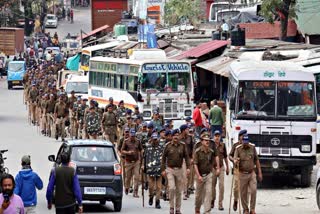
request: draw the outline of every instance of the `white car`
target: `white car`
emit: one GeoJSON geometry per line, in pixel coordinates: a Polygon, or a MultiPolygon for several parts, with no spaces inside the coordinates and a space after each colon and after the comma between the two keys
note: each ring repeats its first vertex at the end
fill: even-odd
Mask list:
{"type": "Polygon", "coordinates": [[[52,14],[47,14],[46,18],[45,19],[45,27],[50,27],[57,28],[58,22],[58,17],[57,19],[56,15],[52,14]]]}

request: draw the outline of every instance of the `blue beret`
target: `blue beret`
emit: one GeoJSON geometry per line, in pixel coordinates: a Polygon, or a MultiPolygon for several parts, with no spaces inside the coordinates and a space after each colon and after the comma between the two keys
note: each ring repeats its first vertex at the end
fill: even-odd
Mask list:
{"type": "Polygon", "coordinates": [[[179,134],[180,134],[180,130],[179,129],[175,129],[173,130],[172,131],[172,135],[179,134]]]}
{"type": "Polygon", "coordinates": [[[133,113],[132,112],[132,110],[131,109],[127,109],[126,113],[129,114],[133,113]]]}
{"type": "Polygon", "coordinates": [[[210,131],[206,128],[202,128],[200,132],[200,134],[205,133],[203,132],[207,132],[210,131]]]}
{"type": "Polygon", "coordinates": [[[154,126],[152,122],[149,122],[147,127],[149,128],[153,128],[154,126]]]}
{"type": "Polygon", "coordinates": [[[171,130],[167,130],[165,133],[165,136],[172,135],[172,134],[171,130]]]}
{"type": "Polygon", "coordinates": [[[214,135],[221,135],[220,131],[219,130],[215,130],[214,133],[214,135]]]}
{"type": "Polygon", "coordinates": [[[158,134],[157,133],[153,133],[151,137],[153,138],[151,139],[158,139],[158,134]]]}
{"type": "Polygon", "coordinates": [[[163,128],[159,130],[159,133],[167,130],[164,129],[166,128],[163,128]]]}
{"type": "Polygon", "coordinates": [[[133,129],[130,129],[130,134],[131,136],[135,136],[136,132],[135,129],[131,128],[133,129]]]}
{"type": "Polygon", "coordinates": [[[170,124],[172,121],[172,119],[168,119],[167,121],[166,119],[166,124],[170,124]]]}
{"type": "Polygon", "coordinates": [[[181,132],[187,129],[189,127],[185,124],[184,124],[180,126],[180,130],[181,132]]]}
{"type": "Polygon", "coordinates": [[[143,122],[142,125],[143,127],[147,127],[148,125],[148,123],[147,122],[143,122]]]}
{"type": "Polygon", "coordinates": [[[245,129],[243,130],[241,130],[238,135],[240,136],[247,133],[247,130],[245,129]]]}

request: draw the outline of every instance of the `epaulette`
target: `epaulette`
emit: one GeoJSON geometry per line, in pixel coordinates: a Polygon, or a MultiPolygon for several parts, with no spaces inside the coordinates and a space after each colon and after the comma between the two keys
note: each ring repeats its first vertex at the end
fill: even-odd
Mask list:
{"type": "Polygon", "coordinates": [[[181,141],[180,142],[181,144],[185,145],[185,142],[181,141]]]}
{"type": "Polygon", "coordinates": [[[249,146],[250,145],[255,147],[255,144],[249,142],[249,146]]]}
{"type": "Polygon", "coordinates": [[[237,150],[239,148],[242,147],[242,144],[241,144],[237,146],[236,147],[237,150]]]}
{"type": "Polygon", "coordinates": [[[196,152],[198,152],[201,148],[202,147],[198,147],[195,151],[196,152]]]}

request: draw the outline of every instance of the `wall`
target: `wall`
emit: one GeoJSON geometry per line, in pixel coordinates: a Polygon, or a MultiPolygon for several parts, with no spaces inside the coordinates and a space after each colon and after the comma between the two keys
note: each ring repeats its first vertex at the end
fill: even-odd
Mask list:
{"type": "MultiPolygon", "coordinates": [[[[267,23],[244,23],[240,24],[240,28],[245,28],[246,32],[246,39],[264,39],[279,38],[281,33],[280,22],[279,23],[278,21],[273,24],[267,23]]],[[[297,32],[297,27],[296,23],[292,20],[288,23],[287,37],[292,37],[296,36],[297,32]]]]}

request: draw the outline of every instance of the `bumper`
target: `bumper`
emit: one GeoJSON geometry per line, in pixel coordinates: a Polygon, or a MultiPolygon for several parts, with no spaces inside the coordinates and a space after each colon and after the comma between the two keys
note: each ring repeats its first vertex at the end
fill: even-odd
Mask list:
{"type": "Polygon", "coordinates": [[[22,86],[23,84],[24,83],[20,80],[8,80],[8,84],[10,82],[11,85],[17,85],[22,86]]]}
{"type": "Polygon", "coordinates": [[[57,24],[47,24],[44,26],[49,27],[57,27],[57,24]]]}
{"type": "Polygon", "coordinates": [[[260,156],[259,159],[261,166],[263,172],[286,172],[297,171],[301,170],[302,167],[306,167],[315,165],[316,163],[316,156],[306,157],[266,157],[260,156]],[[278,165],[276,169],[275,166],[278,165]],[[277,164],[273,163],[276,162],[277,164]]]}
{"type": "Polygon", "coordinates": [[[121,199],[123,195],[123,187],[122,178],[118,177],[113,180],[113,182],[104,182],[92,180],[79,180],[80,182],[80,186],[83,200],[96,201],[105,200],[109,201],[121,199]],[[106,189],[106,193],[104,194],[85,194],[84,191],[84,187],[105,187],[106,189]]]}

